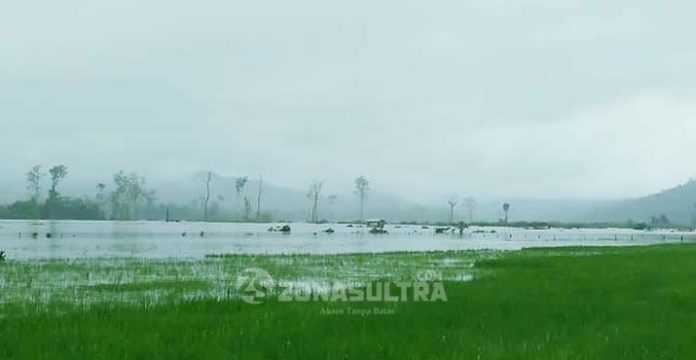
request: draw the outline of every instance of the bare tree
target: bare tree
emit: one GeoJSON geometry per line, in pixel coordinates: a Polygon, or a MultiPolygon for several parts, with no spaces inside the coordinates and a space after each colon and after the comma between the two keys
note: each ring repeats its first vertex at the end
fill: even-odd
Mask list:
{"type": "Polygon", "coordinates": [[[256,220],[260,222],[261,214],[261,198],[263,190],[263,180],[262,176],[259,176],[259,181],[257,197],[257,205],[256,220]]]}
{"type": "Polygon", "coordinates": [[[27,188],[31,195],[31,200],[36,203],[40,202],[39,201],[41,189],[41,180],[46,174],[41,171],[41,165],[35,165],[26,174],[27,188]]]}
{"type": "Polygon", "coordinates": [[[504,218],[504,223],[507,224],[509,218],[508,218],[510,206],[510,204],[506,202],[506,203],[503,204],[504,218]]]}
{"type": "Polygon", "coordinates": [[[360,222],[364,222],[364,203],[368,192],[370,188],[369,185],[369,181],[365,177],[361,176],[355,179],[355,186],[356,188],[355,193],[359,196],[360,202],[360,222]]]}
{"type": "Polygon", "coordinates": [[[204,216],[203,218],[207,223],[208,219],[208,205],[210,198],[210,185],[212,177],[212,172],[208,171],[206,176],[204,180],[206,188],[206,194],[204,200],[204,216]]]}
{"type": "Polygon", "coordinates": [[[244,197],[244,220],[247,221],[249,220],[249,214],[250,216],[252,206],[250,200],[246,197],[244,197]]]}
{"type": "Polygon", "coordinates": [[[464,199],[464,206],[468,211],[469,222],[473,222],[474,214],[478,206],[478,202],[477,201],[474,197],[471,196],[464,199]]]}
{"type": "MultiPolygon", "coordinates": [[[[244,177],[240,177],[235,180],[235,187],[236,197],[237,203],[239,203],[241,194],[244,188],[248,182],[248,178],[249,177],[245,176],[244,177]]],[[[242,208],[245,212],[246,214],[246,203],[242,204],[242,208]]],[[[248,220],[248,214],[246,217],[248,220]]]]}
{"type": "Polygon", "coordinates": [[[310,186],[307,197],[312,201],[311,218],[311,222],[318,223],[318,204],[321,194],[324,183],[323,181],[314,180],[310,186]]]}
{"type": "Polygon", "coordinates": [[[450,217],[449,221],[450,223],[454,223],[454,209],[458,203],[456,196],[451,196],[448,201],[448,203],[450,207],[450,217]]]}

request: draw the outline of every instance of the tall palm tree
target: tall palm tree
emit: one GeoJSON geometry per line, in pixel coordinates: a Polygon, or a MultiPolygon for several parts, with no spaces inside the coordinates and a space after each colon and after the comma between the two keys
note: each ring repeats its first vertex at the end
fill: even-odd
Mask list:
{"type": "Polygon", "coordinates": [[[504,203],[503,206],[503,210],[505,215],[504,219],[504,223],[508,224],[508,215],[510,207],[510,204],[508,203],[504,203]]]}

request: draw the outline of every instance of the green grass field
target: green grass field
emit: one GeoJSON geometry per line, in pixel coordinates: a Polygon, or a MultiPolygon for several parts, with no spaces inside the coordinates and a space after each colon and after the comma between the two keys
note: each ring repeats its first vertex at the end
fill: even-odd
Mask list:
{"type": "Polygon", "coordinates": [[[143,261],[95,262],[7,262],[0,265],[0,290],[7,294],[0,311],[0,359],[595,359],[696,359],[696,245],[662,245],[645,247],[537,249],[506,253],[457,252],[379,255],[228,257],[176,264],[143,261]],[[371,303],[281,302],[271,299],[259,305],[246,304],[233,295],[220,297],[221,282],[229,282],[234,273],[250,265],[263,267],[281,278],[349,279],[349,282],[380,279],[401,280],[413,277],[419,270],[436,269],[443,271],[448,302],[422,302],[371,303]],[[65,286],[37,286],[38,281],[59,278],[65,286]],[[453,281],[463,273],[474,274],[474,281],[453,281]],[[94,279],[89,286],[82,284],[83,277],[94,279]],[[52,294],[48,298],[40,296],[42,291],[52,294]],[[108,276],[120,276],[119,283],[108,276]]]}

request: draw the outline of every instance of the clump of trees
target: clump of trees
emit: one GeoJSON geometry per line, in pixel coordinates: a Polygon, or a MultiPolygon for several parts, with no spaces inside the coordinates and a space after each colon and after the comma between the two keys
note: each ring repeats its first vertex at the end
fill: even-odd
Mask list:
{"type": "Polygon", "coordinates": [[[657,227],[655,228],[664,227],[668,227],[671,225],[671,221],[669,219],[665,214],[662,214],[658,216],[651,216],[650,221],[651,228],[652,227],[657,227]]]}
{"type": "Polygon", "coordinates": [[[13,219],[58,219],[91,220],[103,219],[98,204],[90,199],[86,198],[74,198],[63,196],[59,191],[59,186],[68,174],[68,168],[62,164],[51,167],[48,171],[50,178],[50,186],[47,194],[42,194],[42,181],[46,176],[39,164],[31,168],[25,175],[26,185],[29,195],[29,200],[19,200],[7,206],[0,206],[0,218],[13,219]]]}
{"type": "Polygon", "coordinates": [[[49,219],[94,220],[108,219],[117,220],[133,220],[143,218],[149,218],[155,213],[164,213],[161,204],[159,208],[155,205],[156,196],[154,191],[145,188],[145,179],[134,172],[127,174],[122,170],[113,175],[113,184],[98,183],[96,187],[97,192],[94,198],[86,197],[70,197],[62,195],[60,191],[60,186],[62,182],[69,174],[67,166],[57,165],[50,168],[47,174],[43,172],[40,165],[35,165],[25,175],[27,189],[29,193],[29,199],[16,201],[8,206],[0,206],[0,218],[17,219],[49,219]],[[47,193],[42,192],[42,182],[48,174],[50,182],[47,193]]]}
{"type": "MultiPolygon", "coordinates": [[[[113,220],[134,220],[139,218],[138,210],[145,203],[153,204],[155,195],[154,191],[148,191],[144,188],[145,184],[145,178],[140,176],[135,172],[128,174],[121,170],[113,175],[113,189],[108,196],[108,201],[107,206],[101,209],[102,213],[109,214],[109,218],[113,220]]],[[[98,198],[103,192],[106,187],[99,189],[104,184],[98,184],[98,198]]]]}
{"type": "Polygon", "coordinates": [[[63,165],[58,165],[51,168],[49,172],[51,179],[51,186],[49,190],[48,195],[45,206],[48,218],[52,218],[55,217],[55,213],[61,205],[60,195],[57,190],[59,184],[67,175],[67,168],[63,165]]]}

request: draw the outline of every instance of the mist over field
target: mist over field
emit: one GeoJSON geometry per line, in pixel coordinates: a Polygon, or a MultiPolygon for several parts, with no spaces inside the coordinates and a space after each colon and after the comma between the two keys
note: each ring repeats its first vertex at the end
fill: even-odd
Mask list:
{"type": "Polygon", "coordinates": [[[651,1],[580,2],[518,1],[352,2],[338,5],[318,1],[245,3],[214,1],[203,4],[189,1],[147,2],[127,0],[115,2],[4,2],[0,7],[0,152],[5,153],[2,169],[3,201],[24,192],[23,175],[33,164],[64,164],[72,171],[68,180],[76,184],[102,182],[118,170],[137,171],[155,183],[185,179],[208,168],[227,176],[262,175],[273,183],[303,191],[313,179],[323,179],[331,192],[350,191],[355,176],[364,175],[385,192],[418,202],[440,202],[452,193],[487,198],[591,199],[640,197],[686,182],[695,172],[696,129],[693,85],[696,55],[690,46],[695,4],[679,0],[667,8],[651,1]]]}
{"type": "Polygon", "coordinates": [[[356,216],[355,178],[365,176],[371,183],[368,214],[395,220],[447,218],[449,199],[457,198],[459,218],[471,218],[461,206],[465,197],[477,199],[477,219],[494,221],[502,218],[501,203],[511,202],[515,219],[581,221],[642,219],[670,211],[687,223],[694,206],[681,206],[677,212],[660,205],[634,214],[604,209],[605,205],[654,194],[687,182],[696,172],[696,142],[694,75],[696,54],[689,45],[694,28],[690,15],[696,8],[691,2],[675,2],[669,9],[650,1],[583,2],[515,1],[354,2],[334,4],[311,0],[289,3],[211,1],[203,5],[189,1],[148,2],[129,0],[114,2],[4,2],[0,7],[0,153],[5,154],[0,179],[0,204],[29,198],[24,174],[34,165],[65,165],[69,172],[60,186],[62,195],[94,197],[97,183],[109,184],[117,171],[137,172],[160,201],[188,205],[204,196],[198,174],[210,171],[230,181],[213,185],[214,196],[224,195],[227,200],[212,199],[223,209],[232,205],[231,178],[263,176],[269,188],[266,208],[280,218],[304,219],[308,208],[307,189],[314,180],[323,181],[322,199],[335,194],[332,210],[324,203],[324,216],[348,219],[356,216]]]}

